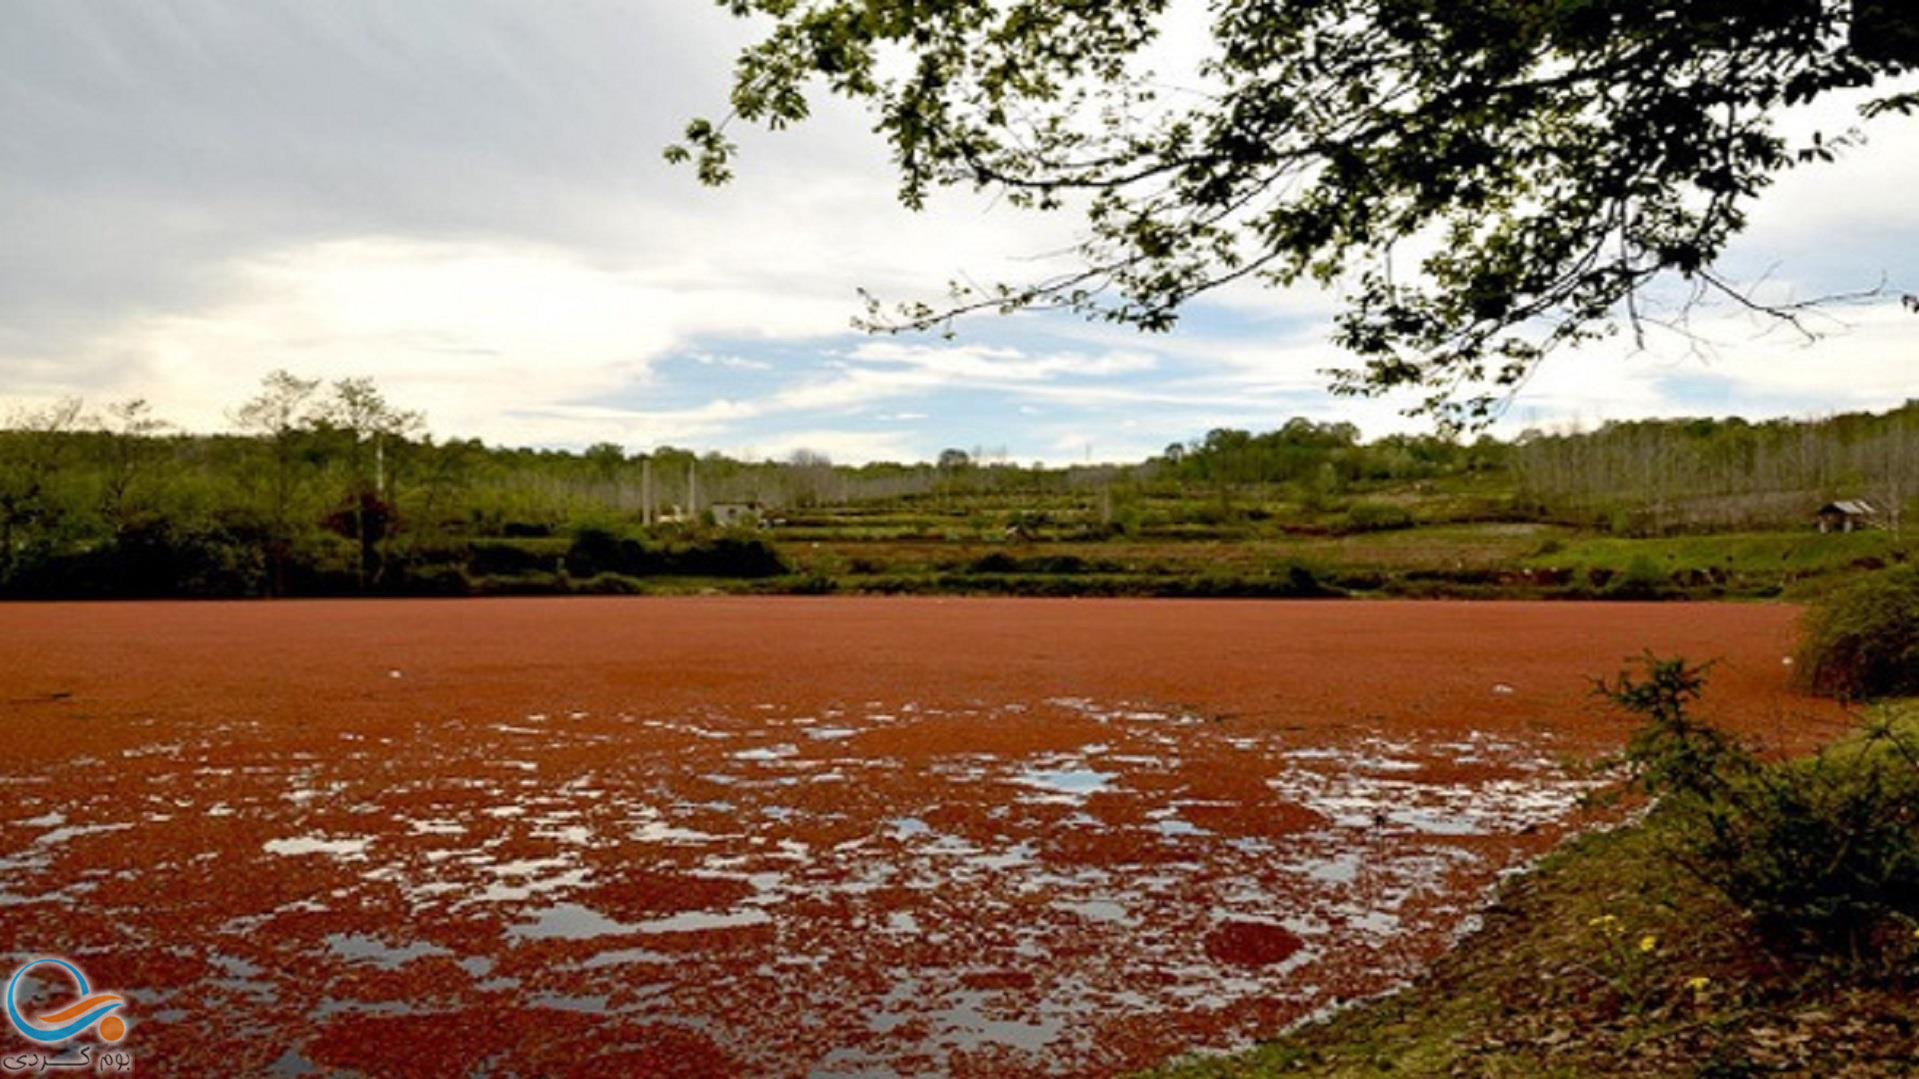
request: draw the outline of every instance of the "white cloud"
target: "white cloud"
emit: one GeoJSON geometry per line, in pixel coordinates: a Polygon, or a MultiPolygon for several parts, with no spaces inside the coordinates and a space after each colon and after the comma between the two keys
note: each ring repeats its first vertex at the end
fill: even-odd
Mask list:
{"type": "Polygon", "coordinates": [[[1154,370],[1158,359],[1146,350],[1116,350],[1093,354],[1065,351],[1033,353],[1017,347],[962,344],[929,344],[893,339],[864,343],[847,353],[852,360],[918,371],[945,380],[983,380],[998,383],[1040,382],[1065,376],[1096,377],[1139,373],[1154,370]]]}
{"type": "Polygon", "coordinates": [[[177,421],[197,430],[221,427],[221,415],[271,369],[283,368],[322,378],[373,373],[397,401],[425,407],[435,430],[519,442],[575,439],[578,421],[564,429],[512,417],[648,383],[653,363],[670,349],[699,335],[737,327],[740,311],[751,309],[757,332],[773,337],[830,333],[837,310],[817,298],[661,288],[633,274],[590,264],[565,251],[526,246],[377,239],[322,243],[248,261],[235,269],[227,298],[207,308],[137,316],[109,329],[81,349],[82,356],[116,357],[116,376],[89,389],[104,395],[145,394],[177,421]]]}
{"type": "Polygon", "coordinates": [[[737,370],[763,371],[772,370],[772,364],[762,361],[727,355],[717,355],[706,353],[695,353],[692,358],[701,365],[737,370]]]}

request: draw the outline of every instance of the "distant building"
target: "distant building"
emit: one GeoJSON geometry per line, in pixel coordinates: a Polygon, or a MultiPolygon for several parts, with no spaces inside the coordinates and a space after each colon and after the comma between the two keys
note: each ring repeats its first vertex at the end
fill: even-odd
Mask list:
{"type": "Polygon", "coordinates": [[[1817,511],[1816,518],[1821,533],[1842,532],[1853,532],[1876,524],[1878,513],[1875,507],[1863,500],[1843,500],[1827,503],[1817,511]]]}
{"type": "Polygon", "coordinates": [[[714,524],[721,528],[744,527],[758,527],[762,520],[762,505],[755,501],[745,502],[715,502],[709,507],[714,524]]]}

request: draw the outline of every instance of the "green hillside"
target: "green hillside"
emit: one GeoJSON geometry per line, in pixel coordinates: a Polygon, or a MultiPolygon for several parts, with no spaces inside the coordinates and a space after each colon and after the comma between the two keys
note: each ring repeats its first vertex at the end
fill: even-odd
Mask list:
{"type": "Polygon", "coordinates": [[[236,411],[236,433],[178,434],[134,401],[91,415],[77,401],[14,417],[0,433],[0,596],[455,594],[733,590],[1170,595],[1670,598],[1795,596],[1835,578],[1906,560],[1919,457],[1919,406],[1812,421],[1647,421],[1509,439],[1396,436],[1364,442],[1352,426],[1295,419],[1268,433],[1216,430],[1140,463],[1030,467],[949,449],[933,462],[840,466],[809,452],[781,461],[746,461],[663,446],[640,453],[606,443],[580,451],[507,448],[420,436],[420,416],[393,408],[368,380],[320,384],[278,374],[236,411]],[[1813,511],[1837,498],[1868,500],[1877,510],[1857,533],[1821,535],[1813,511]]]}

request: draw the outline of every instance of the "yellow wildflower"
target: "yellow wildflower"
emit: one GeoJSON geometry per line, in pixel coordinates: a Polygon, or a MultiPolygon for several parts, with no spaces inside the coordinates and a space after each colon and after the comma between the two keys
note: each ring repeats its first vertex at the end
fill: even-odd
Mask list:
{"type": "Polygon", "coordinates": [[[1656,937],[1648,933],[1639,940],[1639,950],[1643,953],[1650,953],[1656,948],[1656,937]]]}
{"type": "Polygon", "coordinates": [[[1687,987],[1696,993],[1704,991],[1710,983],[1711,979],[1707,976],[1699,975],[1688,979],[1686,983],[1687,987]]]}

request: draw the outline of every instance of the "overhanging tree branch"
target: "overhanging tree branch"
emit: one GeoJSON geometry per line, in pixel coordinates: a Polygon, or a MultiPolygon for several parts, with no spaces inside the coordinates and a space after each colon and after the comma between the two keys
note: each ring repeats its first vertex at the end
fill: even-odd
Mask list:
{"type": "MultiPolygon", "coordinates": [[[[1783,170],[1833,159],[1850,137],[1791,144],[1774,126],[1782,110],[1907,71],[1919,58],[1857,48],[1852,0],[1224,0],[1210,6],[1213,49],[1198,72],[1206,94],[1183,106],[1161,102],[1138,64],[1169,10],[1168,0],[722,0],[732,13],[770,18],[772,30],[739,57],[731,105],[739,118],[777,128],[806,119],[816,87],[869,104],[901,178],[900,200],[917,209],[937,187],[986,189],[1021,207],[1080,213],[1079,269],[981,289],[957,285],[945,303],[869,304],[860,326],[879,331],[942,329],[977,311],[1065,310],[1150,331],[1169,330],[1192,299],[1238,281],[1334,288],[1345,303],[1334,337],[1355,359],[1334,378],[1340,392],[1424,389],[1423,407],[1457,423],[1479,421],[1552,350],[1627,326],[1642,333],[1638,292],[1663,276],[1728,291],[1713,264],[1746,223],[1746,209],[1783,170]],[[1392,252],[1409,244],[1432,252],[1412,265],[1393,265],[1392,252]]],[[[737,151],[720,126],[696,120],[668,156],[696,164],[705,182],[725,182],[737,151]]],[[[1900,93],[1866,106],[1867,117],[1913,112],[1919,97],[1900,93]]]]}

